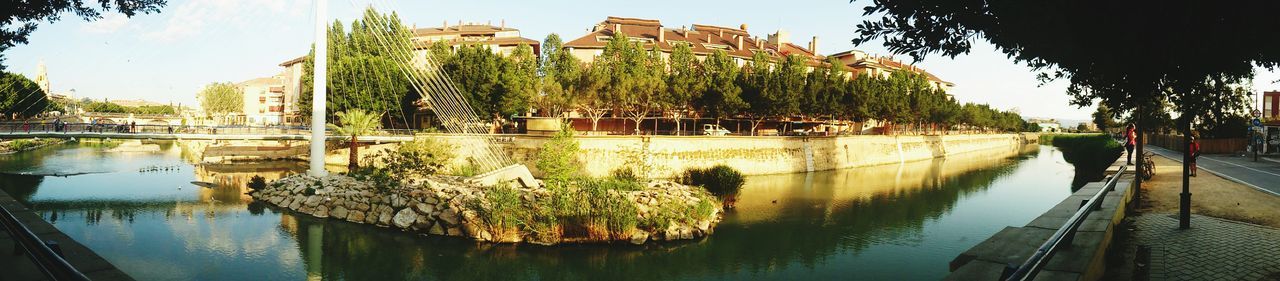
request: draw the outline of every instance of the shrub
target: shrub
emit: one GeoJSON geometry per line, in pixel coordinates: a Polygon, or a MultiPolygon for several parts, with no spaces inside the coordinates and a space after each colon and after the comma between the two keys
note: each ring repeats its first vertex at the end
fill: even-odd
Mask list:
{"type": "Polygon", "coordinates": [[[541,146],[535,166],[543,173],[544,180],[548,182],[566,182],[577,176],[578,172],[577,161],[576,161],[579,145],[573,136],[574,132],[571,127],[565,126],[545,143],[541,146]]]}
{"type": "Polygon", "coordinates": [[[520,191],[507,185],[499,185],[482,188],[484,195],[483,200],[477,198],[467,202],[470,208],[476,211],[478,216],[489,229],[490,233],[497,235],[502,235],[510,229],[515,228],[538,232],[540,229],[533,229],[531,225],[535,219],[532,212],[534,208],[523,200],[520,191]]]}
{"type": "Polygon", "coordinates": [[[639,177],[636,174],[635,170],[630,168],[623,167],[613,170],[611,173],[611,178],[616,180],[629,181],[638,181],[639,177]]]}
{"type": "Polygon", "coordinates": [[[745,182],[744,176],[737,170],[725,165],[717,165],[712,167],[703,169],[694,168],[686,171],[681,178],[681,182],[687,185],[701,186],[714,195],[723,197],[737,194],[745,182]]]}
{"type": "Polygon", "coordinates": [[[453,157],[453,146],[428,138],[421,138],[411,142],[402,143],[395,151],[386,151],[381,155],[385,163],[383,169],[388,173],[402,178],[431,175],[444,168],[446,163],[453,157]]]}
{"type": "Polygon", "coordinates": [[[267,185],[263,176],[255,175],[251,177],[249,182],[246,186],[252,191],[257,191],[262,189],[266,187],[267,185]]]}

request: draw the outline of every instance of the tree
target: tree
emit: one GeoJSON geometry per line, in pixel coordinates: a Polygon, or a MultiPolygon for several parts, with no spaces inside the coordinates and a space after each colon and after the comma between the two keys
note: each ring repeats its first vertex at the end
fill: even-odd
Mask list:
{"type": "Polygon", "coordinates": [[[206,113],[214,115],[223,115],[229,113],[242,112],[244,105],[244,94],[242,89],[230,82],[215,82],[205,86],[197,95],[202,107],[206,113]]]}
{"type": "Polygon", "coordinates": [[[697,111],[715,119],[718,125],[721,118],[729,117],[740,112],[750,106],[741,98],[742,90],[736,82],[739,75],[739,69],[734,61],[722,50],[716,50],[704,60],[703,64],[708,81],[699,99],[695,100],[694,107],[697,111]]]}
{"type": "Polygon", "coordinates": [[[1093,122],[1099,131],[1106,132],[1112,128],[1120,128],[1120,127],[1114,118],[1115,116],[1113,112],[1104,104],[1098,104],[1096,111],[1092,114],[1093,122]]]}
{"type": "Polygon", "coordinates": [[[490,99],[496,106],[493,111],[495,124],[506,117],[528,112],[530,101],[537,93],[538,87],[538,60],[531,47],[522,43],[517,46],[510,56],[502,60],[502,72],[499,88],[490,99]]]}
{"type": "Polygon", "coordinates": [[[640,121],[652,111],[657,92],[665,89],[662,73],[664,68],[658,49],[647,51],[637,42],[632,42],[623,32],[618,32],[609,40],[601,54],[595,62],[607,77],[602,88],[604,94],[612,104],[614,109],[621,112],[635,123],[635,133],[639,133],[640,121]]]}
{"type": "MultiPolygon", "coordinates": [[[[362,19],[353,21],[348,33],[341,21],[335,21],[328,31],[328,51],[329,63],[326,100],[326,115],[354,109],[377,112],[385,112],[389,122],[407,121],[409,112],[417,110],[411,104],[420,98],[420,93],[414,90],[406,73],[414,66],[406,65],[414,60],[408,54],[413,51],[409,35],[411,31],[401,23],[396,13],[382,14],[370,8],[365,10],[362,19]]],[[[314,49],[304,62],[302,84],[299,102],[299,111],[304,114],[310,114],[313,79],[314,49]]]]}
{"type": "Polygon", "coordinates": [[[327,124],[328,130],[334,131],[336,135],[349,136],[349,157],[348,170],[353,171],[359,168],[358,149],[358,136],[371,134],[380,127],[381,114],[372,113],[366,112],[360,109],[351,109],[353,110],[335,113],[339,124],[327,124]]]}
{"type": "Polygon", "coordinates": [[[0,13],[0,37],[0,71],[5,70],[3,53],[15,45],[28,43],[28,36],[37,29],[37,23],[41,22],[52,23],[58,21],[64,13],[72,13],[86,21],[93,21],[103,18],[102,14],[106,12],[119,12],[127,17],[131,17],[139,13],[148,14],[157,12],[166,4],[166,0],[129,0],[97,1],[68,0],[64,1],[6,1],[4,12],[0,13]],[[98,7],[94,7],[93,2],[98,2],[98,7]]]}
{"type": "Polygon", "coordinates": [[[542,45],[543,53],[541,57],[542,61],[539,67],[540,76],[539,93],[533,100],[538,112],[547,117],[563,117],[563,112],[570,109],[573,105],[573,99],[578,77],[582,72],[582,64],[564,48],[561,39],[558,34],[552,33],[547,36],[542,45]]]}
{"type": "Polygon", "coordinates": [[[699,98],[706,87],[708,75],[703,72],[702,66],[696,59],[688,44],[677,44],[672,51],[670,58],[666,67],[667,71],[666,80],[667,90],[660,93],[659,103],[664,111],[672,118],[675,124],[675,134],[679,135],[681,128],[681,120],[693,105],[693,101],[699,98]]]}
{"type": "Polygon", "coordinates": [[[5,72],[0,72],[0,113],[3,113],[3,117],[17,119],[30,117],[46,111],[49,106],[48,96],[35,82],[20,74],[5,72]]]}

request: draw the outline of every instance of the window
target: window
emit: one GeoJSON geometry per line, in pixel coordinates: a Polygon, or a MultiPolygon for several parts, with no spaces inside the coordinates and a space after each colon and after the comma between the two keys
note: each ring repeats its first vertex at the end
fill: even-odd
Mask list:
{"type": "Polygon", "coordinates": [[[1274,110],[1276,109],[1273,105],[1276,96],[1269,95],[1265,96],[1264,95],[1263,110],[1269,118],[1275,118],[1277,114],[1274,110]]]}

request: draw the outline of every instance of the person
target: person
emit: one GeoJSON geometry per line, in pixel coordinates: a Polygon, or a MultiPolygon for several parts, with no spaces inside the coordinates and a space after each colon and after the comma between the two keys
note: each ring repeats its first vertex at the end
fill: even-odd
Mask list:
{"type": "Polygon", "coordinates": [[[129,133],[136,133],[136,121],[131,121],[128,128],[129,133]]]}
{"type": "Polygon", "coordinates": [[[1127,152],[1126,155],[1126,159],[1127,165],[1132,165],[1132,155],[1136,146],[1136,128],[1134,124],[1130,123],[1127,127],[1125,135],[1125,142],[1124,146],[1127,152]]]}
{"type": "Polygon", "coordinates": [[[1193,134],[1191,137],[1191,141],[1189,149],[1191,156],[1189,164],[1190,174],[1191,177],[1196,177],[1197,171],[1197,160],[1200,155],[1201,150],[1198,141],[1197,137],[1193,134]]]}

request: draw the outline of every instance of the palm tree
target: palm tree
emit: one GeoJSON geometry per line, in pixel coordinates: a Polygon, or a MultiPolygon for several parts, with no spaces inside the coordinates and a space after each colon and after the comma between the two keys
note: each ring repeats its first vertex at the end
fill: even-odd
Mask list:
{"type": "Polygon", "coordinates": [[[381,114],[375,114],[359,109],[352,109],[348,111],[336,113],[337,118],[342,125],[328,124],[328,129],[333,131],[337,134],[346,136],[350,136],[349,141],[349,150],[350,150],[348,167],[352,172],[358,168],[358,150],[357,139],[359,135],[366,135],[372,133],[380,127],[380,122],[381,114]]]}

